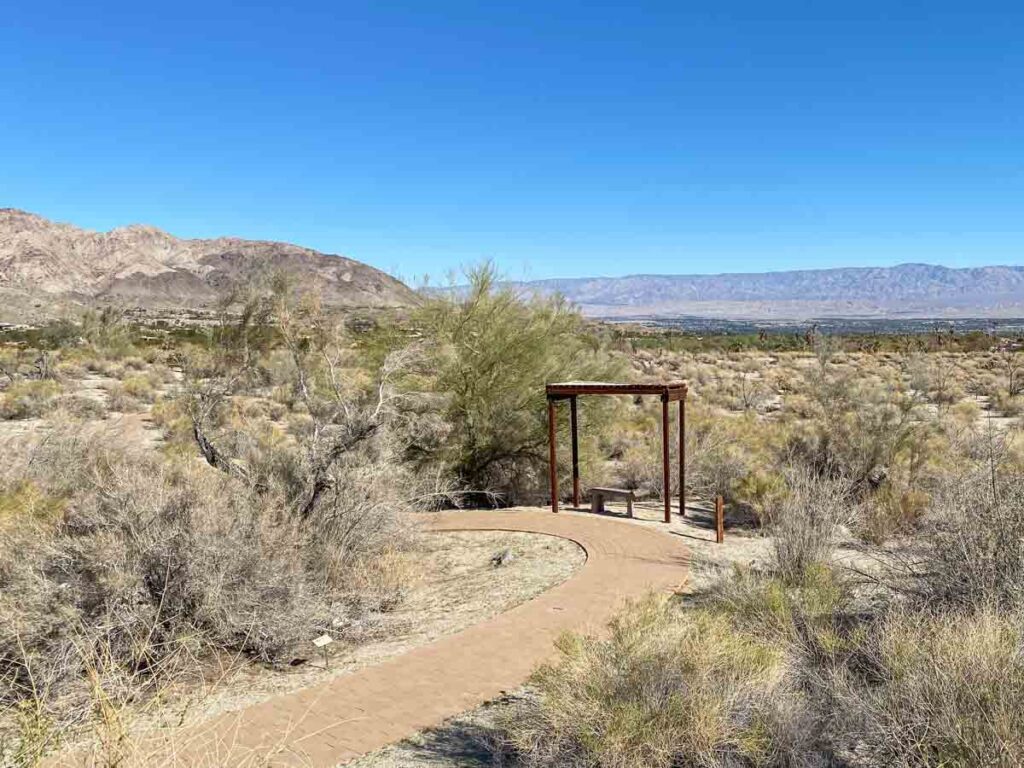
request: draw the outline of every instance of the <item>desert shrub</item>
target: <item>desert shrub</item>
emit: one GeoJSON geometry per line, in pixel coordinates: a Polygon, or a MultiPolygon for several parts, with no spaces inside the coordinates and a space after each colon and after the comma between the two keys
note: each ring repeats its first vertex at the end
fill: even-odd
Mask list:
{"type": "Polygon", "coordinates": [[[133,675],[163,668],[180,654],[193,658],[212,649],[235,651],[270,662],[286,661],[319,633],[363,632],[374,611],[392,607],[401,595],[401,585],[373,574],[394,571],[377,564],[377,558],[394,558],[406,539],[401,508],[374,501],[370,480],[374,469],[350,463],[342,491],[348,501],[325,506],[307,520],[285,513],[279,499],[257,494],[237,479],[191,462],[171,463],[152,456],[129,454],[92,439],[53,436],[6,471],[0,503],[0,679],[5,680],[0,696],[6,703],[39,697],[34,681],[48,679],[52,705],[81,688],[86,660],[105,658],[103,675],[133,675]]]}
{"type": "Polygon", "coordinates": [[[997,368],[1002,375],[1007,394],[1011,397],[1024,393],[1024,353],[1013,350],[1007,350],[997,353],[995,360],[997,368]]]}
{"type": "Polygon", "coordinates": [[[64,504],[62,500],[48,495],[34,482],[27,480],[10,481],[0,495],[0,525],[30,524],[34,521],[53,520],[63,512],[64,504]]]}
{"type": "Polygon", "coordinates": [[[144,371],[148,368],[148,363],[144,358],[136,355],[126,357],[122,360],[122,364],[127,371],[139,372],[144,371]]]}
{"type": "Polygon", "coordinates": [[[872,387],[857,376],[855,371],[837,365],[826,351],[819,356],[818,364],[807,371],[805,386],[815,405],[815,413],[802,430],[794,433],[790,451],[798,455],[821,474],[838,474],[848,478],[858,487],[878,484],[885,476],[885,472],[893,457],[906,443],[919,439],[919,435],[926,427],[918,417],[918,401],[890,383],[872,387]]]}
{"type": "MultiPolygon", "coordinates": [[[[161,376],[157,373],[151,371],[144,374],[136,373],[124,376],[120,381],[112,382],[106,386],[108,397],[108,406],[111,411],[124,413],[142,410],[155,401],[158,390],[162,382],[161,376]]],[[[140,363],[145,364],[140,358],[140,363]]]]}
{"type": "Polygon", "coordinates": [[[105,307],[99,311],[87,310],[82,316],[77,337],[85,341],[90,349],[108,359],[119,359],[132,355],[135,351],[133,330],[122,310],[112,307],[105,307]]]}
{"type": "Polygon", "coordinates": [[[800,583],[811,569],[829,564],[839,526],[853,518],[851,484],[843,478],[818,475],[805,466],[792,464],[785,468],[785,489],[780,495],[769,516],[771,530],[775,569],[781,578],[790,583],[800,583]]]}
{"type": "Polygon", "coordinates": [[[908,586],[920,601],[932,606],[950,606],[960,608],[990,605],[1012,608],[1024,608],[1024,477],[986,470],[957,477],[945,487],[937,498],[921,532],[907,555],[896,560],[897,572],[905,576],[908,586]]]}
{"type": "Polygon", "coordinates": [[[1024,398],[1020,395],[1011,395],[1006,389],[999,389],[993,395],[991,401],[992,407],[1002,415],[1008,417],[1013,417],[1021,415],[1024,411],[1024,398]]]}
{"type": "Polygon", "coordinates": [[[361,360],[339,317],[323,310],[316,293],[297,293],[284,277],[273,280],[268,293],[258,293],[248,299],[239,318],[216,328],[215,344],[185,362],[185,384],[178,400],[188,417],[196,450],[211,466],[243,482],[259,496],[274,496],[289,513],[303,520],[341,521],[352,511],[362,509],[366,517],[364,524],[353,528],[352,535],[373,531],[374,510],[401,510],[430,503],[444,492],[431,472],[416,471],[402,459],[408,454],[410,424],[416,425],[416,397],[395,387],[396,377],[418,370],[420,356],[415,348],[394,350],[373,367],[361,360]],[[291,413],[284,426],[268,418],[272,414],[288,415],[278,403],[269,403],[265,411],[260,396],[274,380],[277,388],[290,390],[291,413]],[[267,371],[266,360],[277,357],[274,374],[267,371]]]}
{"type": "Polygon", "coordinates": [[[56,407],[62,388],[57,382],[50,380],[27,380],[19,381],[6,388],[0,395],[0,419],[12,420],[37,418],[44,415],[56,407]]]}
{"type": "Polygon", "coordinates": [[[525,766],[612,766],[622,768],[800,764],[807,752],[807,727],[782,674],[782,656],[775,644],[736,632],[729,618],[702,610],[682,615],[662,599],[651,597],[630,606],[610,624],[607,640],[572,634],[559,639],[560,660],[541,668],[530,680],[536,695],[525,700],[500,724],[505,747],[525,766]]]}
{"type": "Polygon", "coordinates": [[[898,533],[908,533],[916,529],[931,503],[931,495],[923,490],[911,489],[901,489],[894,484],[886,482],[869,500],[860,505],[857,526],[858,533],[865,541],[875,544],[882,544],[898,533]]]}
{"type": "Polygon", "coordinates": [[[82,363],[74,359],[61,359],[55,368],[57,375],[59,379],[79,379],[85,377],[88,371],[82,363]]]}
{"type": "Polygon", "coordinates": [[[775,510],[780,506],[787,492],[785,478],[779,470],[754,467],[734,483],[732,489],[735,500],[751,511],[761,526],[769,523],[775,510]]]}
{"type": "Polygon", "coordinates": [[[106,415],[107,409],[103,402],[96,398],[80,394],[68,394],[59,398],[57,405],[60,411],[77,418],[86,420],[101,419],[106,415]]]}
{"type": "Polygon", "coordinates": [[[970,400],[964,400],[954,405],[951,410],[951,414],[958,425],[967,426],[974,424],[981,415],[981,409],[977,402],[970,400]]]}
{"type": "Polygon", "coordinates": [[[129,394],[123,385],[118,382],[110,383],[106,388],[107,396],[107,405],[110,411],[117,413],[128,413],[140,411],[144,408],[144,403],[139,399],[129,394]]]}
{"type": "Polygon", "coordinates": [[[908,362],[908,374],[911,387],[931,402],[942,408],[948,407],[963,398],[964,393],[958,382],[958,367],[954,359],[942,354],[932,353],[913,356],[908,362]]]}
{"type": "Polygon", "coordinates": [[[734,493],[743,480],[757,470],[756,462],[759,457],[758,441],[754,434],[745,428],[754,424],[752,420],[733,421],[715,412],[703,408],[687,407],[687,459],[686,473],[688,486],[698,494],[711,498],[720,494],[728,501],[734,500],[734,493]]]}
{"type": "Polygon", "coordinates": [[[944,766],[967,768],[974,766],[1018,766],[1024,763],[1024,659],[1019,651],[1024,641],[1019,620],[986,609],[973,614],[923,613],[894,610],[855,637],[855,645],[841,670],[825,678],[828,689],[824,699],[835,708],[831,720],[836,727],[837,750],[859,757],[859,764],[903,766],[944,766]]]}
{"type": "Polygon", "coordinates": [[[125,394],[128,396],[144,402],[152,402],[155,397],[155,388],[159,383],[159,378],[155,384],[150,377],[142,375],[133,375],[124,378],[121,383],[125,394]]]}
{"type": "Polygon", "coordinates": [[[180,398],[159,397],[154,403],[150,411],[150,416],[155,424],[162,429],[164,437],[167,443],[182,449],[186,447],[194,451],[194,447],[191,421],[187,412],[187,404],[180,398]]]}
{"type": "Polygon", "coordinates": [[[771,394],[763,379],[747,370],[751,367],[757,370],[757,361],[746,361],[739,374],[729,379],[725,389],[731,399],[730,408],[736,410],[751,411],[765,408],[771,394]]]}
{"type": "Polygon", "coordinates": [[[731,575],[715,584],[708,602],[714,609],[728,616],[741,631],[785,645],[810,640],[827,646],[838,641],[838,630],[850,608],[851,588],[833,567],[823,564],[817,564],[804,570],[799,581],[784,577],[773,569],[763,573],[737,565],[731,575]]]}
{"type": "MultiPolygon", "coordinates": [[[[427,359],[423,375],[408,378],[406,386],[437,394],[437,409],[446,428],[429,443],[417,445],[417,457],[423,464],[442,465],[462,489],[499,494],[509,504],[543,489],[547,458],[545,383],[570,379],[613,380],[624,376],[624,364],[588,331],[581,314],[561,299],[523,297],[496,285],[494,272],[486,267],[470,274],[471,285],[464,295],[453,294],[429,300],[414,318],[427,359]]],[[[581,404],[581,447],[585,454],[595,449],[602,430],[604,402],[596,398],[581,404]]]]}

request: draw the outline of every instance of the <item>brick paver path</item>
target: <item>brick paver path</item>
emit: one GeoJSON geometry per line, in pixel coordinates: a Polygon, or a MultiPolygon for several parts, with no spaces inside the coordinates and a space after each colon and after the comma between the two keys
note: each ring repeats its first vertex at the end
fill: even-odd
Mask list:
{"type": "Polygon", "coordinates": [[[201,725],[177,743],[173,762],[178,765],[271,765],[334,766],[413,734],[519,687],[537,665],[553,656],[553,640],[566,629],[601,629],[625,599],[653,590],[681,588],[686,576],[687,550],[678,536],[612,518],[573,512],[554,513],[523,508],[503,511],[458,511],[433,515],[428,527],[434,530],[508,530],[550,534],[571,539],[587,550],[586,564],[570,578],[537,597],[491,619],[388,660],[333,679],[319,685],[277,697],[201,725]]]}

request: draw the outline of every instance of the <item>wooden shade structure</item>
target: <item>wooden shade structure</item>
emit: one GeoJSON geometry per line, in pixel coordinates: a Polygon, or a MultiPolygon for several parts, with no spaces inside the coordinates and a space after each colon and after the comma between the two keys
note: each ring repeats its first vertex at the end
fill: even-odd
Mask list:
{"type": "Polygon", "coordinates": [[[558,490],[556,437],[556,403],[561,400],[568,400],[570,404],[570,423],[573,490],[573,506],[578,507],[580,503],[580,485],[578,451],[578,423],[577,400],[579,396],[594,395],[658,396],[662,404],[661,434],[663,469],[664,521],[670,523],[671,515],[669,430],[669,406],[670,402],[678,402],[679,488],[680,513],[685,515],[685,402],[687,394],[687,384],[681,380],[661,383],[630,384],[595,382],[565,382],[546,385],[548,409],[550,478],[552,512],[558,512],[559,495],[558,490]]]}

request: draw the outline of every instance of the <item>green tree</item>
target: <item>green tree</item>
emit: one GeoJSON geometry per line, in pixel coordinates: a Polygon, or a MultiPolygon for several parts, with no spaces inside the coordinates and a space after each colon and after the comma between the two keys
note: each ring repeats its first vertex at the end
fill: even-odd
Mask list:
{"type": "MultiPolygon", "coordinates": [[[[486,265],[468,272],[469,286],[465,291],[455,291],[429,299],[415,315],[429,372],[422,383],[439,398],[438,406],[445,431],[422,456],[429,461],[442,463],[465,491],[494,494],[501,503],[514,503],[543,490],[547,464],[547,442],[545,383],[563,380],[615,380],[625,376],[625,361],[610,351],[604,339],[591,329],[580,313],[563,298],[521,295],[497,282],[494,267],[486,265]]],[[[593,401],[580,411],[585,427],[583,451],[595,448],[610,405],[593,401]]]]}

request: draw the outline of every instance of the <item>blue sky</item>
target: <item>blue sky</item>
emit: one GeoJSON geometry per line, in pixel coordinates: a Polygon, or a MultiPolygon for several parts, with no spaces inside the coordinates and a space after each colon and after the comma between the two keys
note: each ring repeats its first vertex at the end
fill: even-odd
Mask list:
{"type": "Polygon", "coordinates": [[[745,271],[926,261],[954,266],[1024,262],[1024,3],[868,2],[461,3],[303,2],[48,3],[9,3],[0,21],[0,203],[97,229],[144,221],[189,238],[226,234],[291,241],[360,259],[410,279],[490,258],[510,277],[745,271]]]}

